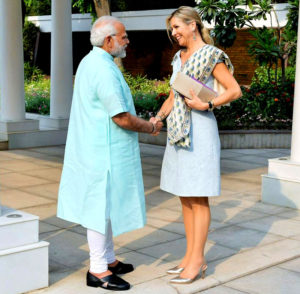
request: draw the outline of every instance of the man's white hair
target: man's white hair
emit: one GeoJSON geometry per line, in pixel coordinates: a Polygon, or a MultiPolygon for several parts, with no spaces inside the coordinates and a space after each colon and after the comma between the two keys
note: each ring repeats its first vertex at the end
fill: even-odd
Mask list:
{"type": "Polygon", "coordinates": [[[115,23],[120,22],[117,18],[110,16],[102,16],[95,21],[91,29],[90,40],[92,45],[95,46],[103,46],[105,38],[105,37],[109,36],[114,35],[117,33],[115,27],[115,23]]]}

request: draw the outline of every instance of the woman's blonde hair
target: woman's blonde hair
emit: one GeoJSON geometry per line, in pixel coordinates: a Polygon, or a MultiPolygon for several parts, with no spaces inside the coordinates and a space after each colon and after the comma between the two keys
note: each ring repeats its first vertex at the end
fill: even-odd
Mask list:
{"type": "Polygon", "coordinates": [[[171,26],[170,22],[173,17],[176,17],[182,20],[184,23],[189,24],[195,21],[196,23],[197,28],[201,36],[201,37],[205,43],[213,45],[213,41],[211,37],[207,28],[205,28],[202,22],[198,12],[193,8],[188,6],[181,6],[176,10],[168,17],[166,21],[167,29],[168,36],[171,41],[173,39],[172,38],[170,34],[171,30],[171,26]]]}

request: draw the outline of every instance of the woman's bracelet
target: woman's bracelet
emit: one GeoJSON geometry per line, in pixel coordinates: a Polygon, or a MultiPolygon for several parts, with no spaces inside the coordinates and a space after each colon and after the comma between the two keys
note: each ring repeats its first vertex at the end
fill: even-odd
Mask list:
{"type": "Polygon", "coordinates": [[[159,121],[163,121],[165,117],[165,113],[162,111],[161,112],[161,116],[158,111],[158,113],[155,117],[155,118],[161,120],[159,121]]]}
{"type": "Polygon", "coordinates": [[[160,121],[163,121],[163,117],[159,115],[157,115],[154,117],[160,121]]]}

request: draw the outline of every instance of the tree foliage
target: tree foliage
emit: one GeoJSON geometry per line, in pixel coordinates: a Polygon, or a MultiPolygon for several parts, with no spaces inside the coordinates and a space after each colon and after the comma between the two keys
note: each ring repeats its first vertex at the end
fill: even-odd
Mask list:
{"type": "Polygon", "coordinates": [[[298,22],[299,0],[290,0],[289,3],[290,4],[288,16],[288,22],[283,33],[283,39],[285,43],[285,49],[288,53],[289,59],[289,64],[293,64],[292,65],[296,63],[296,50],[297,42],[298,22]]]}
{"type": "Polygon", "coordinates": [[[257,0],[254,5],[253,1],[249,0],[196,0],[197,5],[201,18],[210,24],[214,21],[215,26],[212,32],[218,44],[226,48],[230,47],[233,45],[236,38],[236,29],[240,29],[246,26],[250,28],[254,28],[253,22],[254,20],[267,19],[267,16],[273,8],[271,4],[271,0],[257,0]],[[247,4],[248,6],[251,9],[247,9],[247,4]]]}
{"type": "Polygon", "coordinates": [[[250,32],[254,38],[254,40],[249,42],[250,43],[248,51],[250,55],[254,57],[254,59],[260,66],[264,66],[268,68],[268,78],[270,82],[271,80],[270,73],[271,69],[274,64],[276,65],[276,72],[275,79],[277,83],[277,74],[278,60],[281,55],[280,45],[279,47],[277,36],[274,32],[274,30],[264,27],[256,30],[251,30],[250,32]]]}
{"type": "Polygon", "coordinates": [[[25,4],[26,8],[26,14],[29,15],[47,15],[51,14],[51,0],[45,0],[41,1],[35,0],[23,0],[25,4]]]}
{"type": "Polygon", "coordinates": [[[299,0],[292,0],[288,1],[289,5],[290,5],[288,15],[288,22],[286,26],[287,29],[291,31],[294,31],[296,35],[297,34],[298,26],[298,20],[299,4],[299,0]]]}
{"type": "MultiPolygon", "coordinates": [[[[29,15],[50,15],[51,13],[51,0],[42,0],[44,1],[36,0],[23,0],[25,4],[26,8],[26,14],[29,15]]],[[[91,13],[92,15],[96,15],[94,1],[92,0],[72,0],[72,12],[75,13],[91,13]]]]}
{"type": "MultiPolygon", "coordinates": [[[[255,39],[249,43],[249,54],[253,56],[256,62],[260,65],[266,66],[270,70],[274,65],[276,74],[277,68],[280,62],[282,72],[281,77],[283,83],[285,80],[285,73],[286,61],[289,56],[295,56],[295,48],[297,32],[298,14],[299,0],[289,0],[290,6],[288,16],[288,25],[283,31],[279,24],[278,17],[271,0],[195,0],[201,17],[209,23],[215,22],[215,26],[211,33],[218,44],[225,48],[232,47],[236,38],[236,29],[240,29],[246,27],[251,28],[250,32],[255,39]],[[263,19],[267,21],[267,16],[273,14],[277,22],[270,25],[274,28],[269,29],[264,27],[259,29],[254,26],[254,21],[263,19]]],[[[276,81],[277,83],[277,73],[276,75],[276,81]]]]}
{"type": "Polygon", "coordinates": [[[39,28],[34,25],[33,23],[26,21],[25,20],[23,31],[23,38],[24,56],[24,60],[25,62],[29,62],[32,66],[33,64],[34,55],[34,51],[37,35],[39,31],[39,28]]]}
{"type": "Polygon", "coordinates": [[[93,0],[73,0],[72,4],[74,8],[77,8],[80,13],[91,13],[94,19],[96,17],[96,13],[95,6],[93,0]]]}

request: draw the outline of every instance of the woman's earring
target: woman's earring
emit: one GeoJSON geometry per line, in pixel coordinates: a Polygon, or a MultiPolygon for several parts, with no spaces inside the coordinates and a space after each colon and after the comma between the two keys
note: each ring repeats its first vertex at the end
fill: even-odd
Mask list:
{"type": "Polygon", "coordinates": [[[196,40],[196,34],[194,30],[193,33],[193,40],[196,40]]]}

